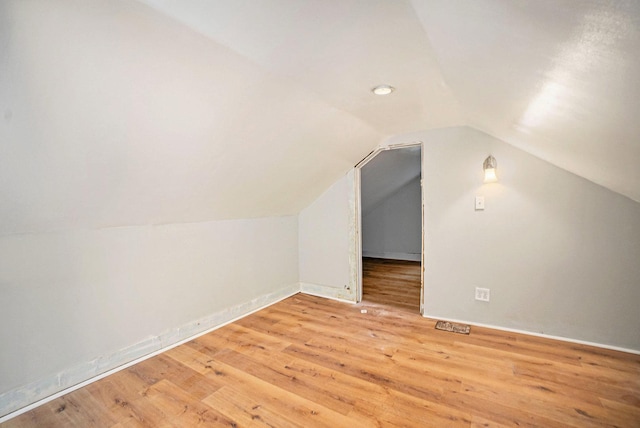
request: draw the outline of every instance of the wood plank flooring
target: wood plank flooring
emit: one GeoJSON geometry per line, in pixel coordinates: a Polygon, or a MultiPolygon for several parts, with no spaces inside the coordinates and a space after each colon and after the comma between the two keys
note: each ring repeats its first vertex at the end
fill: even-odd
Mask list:
{"type": "Polygon", "coordinates": [[[363,302],[368,303],[383,304],[398,309],[416,313],[420,312],[420,262],[370,258],[363,258],[363,302]]]}
{"type": "Polygon", "coordinates": [[[469,336],[434,330],[435,321],[423,318],[417,312],[373,302],[354,305],[298,294],[268,308],[50,402],[5,423],[3,427],[190,427],[194,426],[269,427],[477,427],[481,426],[560,427],[640,427],[640,356],[625,353],[475,327],[469,336]]]}

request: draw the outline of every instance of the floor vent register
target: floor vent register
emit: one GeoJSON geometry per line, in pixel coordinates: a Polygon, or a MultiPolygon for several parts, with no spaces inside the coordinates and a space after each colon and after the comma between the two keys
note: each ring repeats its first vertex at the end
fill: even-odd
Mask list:
{"type": "Polygon", "coordinates": [[[467,335],[470,334],[471,327],[469,325],[454,323],[446,321],[436,321],[435,329],[467,335]]]}

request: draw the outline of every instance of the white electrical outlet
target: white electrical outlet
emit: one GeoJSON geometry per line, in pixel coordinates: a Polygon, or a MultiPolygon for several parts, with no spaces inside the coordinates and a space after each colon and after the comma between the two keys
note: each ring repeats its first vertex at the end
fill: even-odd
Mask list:
{"type": "Polygon", "coordinates": [[[476,287],[475,290],[475,298],[476,300],[489,302],[490,300],[490,289],[486,288],[480,288],[476,287]]]}

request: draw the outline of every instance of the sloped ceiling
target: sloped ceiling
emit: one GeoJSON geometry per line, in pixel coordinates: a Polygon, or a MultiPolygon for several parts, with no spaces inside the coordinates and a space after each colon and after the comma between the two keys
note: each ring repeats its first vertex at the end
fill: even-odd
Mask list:
{"type": "Polygon", "coordinates": [[[296,214],[389,135],[440,127],[470,125],[633,199],[640,201],[640,127],[637,117],[640,95],[639,2],[552,1],[252,0],[216,1],[194,0],[98,0],[82,2],[70,0],[2,0],[0,12],[0,235],[72,228],[120,226],[296,214]],[[369,89],[380,83],[390,83],[398,89],[388,97],[373,96],[369,89]]]}
{"type": "Polygon", "coordinates": [[[421,146],[413,146],[397,149],[384,151],[379,153],[361,168],[361,211],[363,216],[367,214],[395,192],[414,179],[421,176],[421,146]]]}
{"type": "Polygon", "coordinates": [[[413,4],[428,35],[445,79],[461,106],[468,124],[565,169],[635,200],[640,201],[640,64],[640,2],[636,0],[611,1],[545,0],[523,0],[426,1],[414,0],[413,4]]]}

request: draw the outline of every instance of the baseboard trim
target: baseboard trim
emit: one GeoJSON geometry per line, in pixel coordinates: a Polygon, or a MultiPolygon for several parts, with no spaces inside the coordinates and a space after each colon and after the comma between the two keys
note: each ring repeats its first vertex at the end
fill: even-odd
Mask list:
{"type": "Polygon", "coordinates": [[[363,257],[375,258],[386,259],[398,260],[413,261],[421,261],[421,254],[411,253],[382,252],[382,253],[363,251],[363,257]]]}
{"type": "Polygon", "coordinates": [[[344,289],[333,287],[309,283],[304,283],[300,282],[300,292],[306,294],[324,298],[327,298],[347,303],[356,304],[356,297],[354,292],[350,289],[344,289]]]}
{"type": "Polygon", "coordinates": [[[0,395],[0,424],[55,399],[166,351],[217,329],[276,303],[300,292],[299,284],[295,284],[212,314],[161,334],[147,339],[107,356],[74,366],[45,378],[6,392],[0,395]]]}
{"type": "Polygon", "coordinates": [[[436,317],[424,313],[423,317],[435,320],[440,320],[464,324],[468,324],[474,326],[514,333],[555,340],[583,345],[591,346],[599,348],[623,352],[638,355],[640,355],[640,350],[637,350],[609,345],[564,337],[532,332],[524,330],[510,328],[487,324],[480,323],[457,319],[450,318],[436,317]]]}

